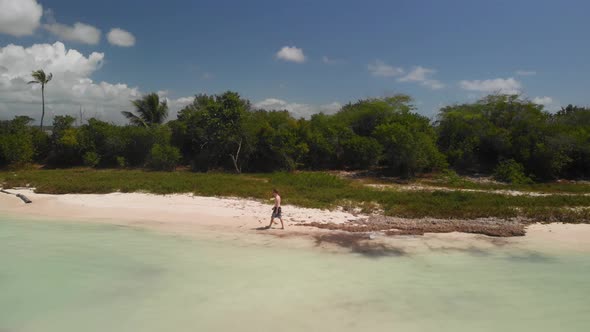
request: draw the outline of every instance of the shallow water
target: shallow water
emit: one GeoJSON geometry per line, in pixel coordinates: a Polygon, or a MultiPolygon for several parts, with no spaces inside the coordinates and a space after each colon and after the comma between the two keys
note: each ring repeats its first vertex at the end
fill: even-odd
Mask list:
{"type": "Polygon", "coordinates": [[[488,251],[438,251],[376,258],[357,254],[330,253],[317,249],[291,249],[277,246],[278,240],[271,241],[268,248],[239,241],[187,238],[127,227],[17,220],[0,216],[0,331],[61,331],[271,331],[282,331],[590,331],[590,258],[582,253],[519,250],[512,248],[499,248],[488,251]]]}

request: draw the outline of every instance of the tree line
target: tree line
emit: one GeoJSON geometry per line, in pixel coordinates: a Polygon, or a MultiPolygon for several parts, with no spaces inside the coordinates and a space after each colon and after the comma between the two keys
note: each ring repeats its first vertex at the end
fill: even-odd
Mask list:
{"type": "Polygon", "coordinates": [[[515,95],[491,95],[472,103],[458,104],[442,108],[434,121],[416,112],[411,97],[404,95],[366,99],[345,105],[335,114],[313,114],[310,119],[296,119],[284,110],[255,109],[250,102],[234,92],[229,91],[222,94],[195,96],[194,101],[179,112],[177,118],[167,122],[168,106],[154,92],[132,102],[135,111],[122,113],[130,122],[126,125],[117,125],[92,118],[79,127],[74,126],[75,120],[72,116],[55,116],[50,134],[33,125],[31,118],[20,116],[0,123],[0,167],[22,167],[32,163],[53,167],[84,166],[102,168],[144,167],[156,170],[172,170],[181,165],[200,172],[216,170],[238,172],[266,172],[301,169],[310,170],[376,170],[388,174],[409,177],[423,173],[450,169],[463,174],[494,174],[499,180],[521,183],[565,178],[576,179],[590,177],[590,109],[570,105],[553,114],[545,111],[542,106],[515,95]]]}

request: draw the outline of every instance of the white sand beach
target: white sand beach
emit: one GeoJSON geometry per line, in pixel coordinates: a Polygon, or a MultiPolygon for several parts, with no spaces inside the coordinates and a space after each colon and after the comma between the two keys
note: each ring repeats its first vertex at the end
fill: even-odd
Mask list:
{"type": "MultiPolygon", "coordinates": [[[[26,204],[14,195],[0,194],[0,213],[22,217],[104,223],[128,226],[143,227],[188,235],[214,234],[218,236],[253,235],[269,235],[273,238],[293,244],[294,240],[303,240],[325,235],[338,234],[345,236],[345,232],[328,230],[299,225],[308,222],[331,223],[337,224],[361,219],[368,216],[354,214],[343,211],[334,211],[305,208],[288,205],[283,205],[283,214],[286,230],[281,230],[279,224],[268,230],[261,229],[269,223],[272,201],[265,204],[258,201],[239,198],[224,198],[195,196],[191,194],[157,195],[144,193],[80,194],[51,195],[35,193],[33,189],[10,189],[9,193],[22,194],[31,199],[34,203],[26,204]]],[[[407,249],[455,249],[476,247],[483,249],[499,246],[512,245],[520,247],[541,247],[548,246],[565,250],[590,251],[590,224],[534,224],[527,227],[526,236],[501,238],[455,232],[449,233],[427,233],[422,236],[388,236],[378,233],[363,236],[372,243],[386,243],[407,249]]],[[[337,241],[326,241],[324,246],[329,247],[334,243],[347,241],[341,239],[337,241]]],[[[260,237],[250,238],[254,241],[260,241],[260,237]]]]}

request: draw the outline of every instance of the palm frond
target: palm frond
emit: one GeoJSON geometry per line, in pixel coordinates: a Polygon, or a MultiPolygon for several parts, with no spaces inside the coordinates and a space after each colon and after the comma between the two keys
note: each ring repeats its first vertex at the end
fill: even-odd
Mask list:
{"type": "Polygon", "coordinates": [[[40,82],[44,82],[46,78],[45,72],[42,70],[32,71],[32,77],[38,81],[40,82]]]}
{"type": "Polygon", "coordinates": [[[51,73],[47,76],[43,69],[42,71],[41,69],[39,70],[33,71],[31,75],[34,79],[34,80],[29,82],[28,84],[38,83],[43,85],[48,83],[53,78],[53,74],[51,73]]]}
{"type": "Polygon", "coordinates": [[[134,124],[140,124],[146,126],[150,126],[156,124],[162,124],[168,115],[168,106],[166,100],[161,101],[157,93],[150,93],[139,99],[130,101],[135,108],[135,113],[127,112],[123,114],[134,124]],[[126,113],[133,114],[133,117],[124,114],[126,113]]]}
{"type": "Polygon", "coordinates": [[[166,98],[160,103],[158,111],[159,115],[160,123],[163,123],[166,119],[168,117],[169,111],[166,98]]]}
{"type": "Polygon", "coordinates": [[[143,126],[147,127],[148,126],[146,122],[140,117],[133,113],[128,111],[122,111],[121,113],[134,125],[143,126]]]}

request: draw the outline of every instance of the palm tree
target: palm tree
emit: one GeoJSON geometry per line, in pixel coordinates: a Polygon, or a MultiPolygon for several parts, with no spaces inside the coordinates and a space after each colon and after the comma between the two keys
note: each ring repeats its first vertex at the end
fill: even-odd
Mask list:
{"type": "Polygon", "coordinates": [[[43,123],[45,111],[44,93],[45,85],[51,80],[53,76],[51,72],[49,75],[46,75],[44,71],[40,69],[41,70],[33,71],[32,74],[33,80],[27,83],[30,84],[41,84],[42,96],[42,115],[40,125],[41,130],[43,127],[43,123]]]}
{"type": "Polygon", "coordinates": [[[135,107],[135,113],[127,111],[123,111],[122,114],[134,125],[143,126],[148,127],[155,124],[162,124],[168,115],[168,108],[166,100],[161,101],[157,93],[151,93],[142,97],[141,99],[133,100],[132,103],[135,107]]]}

